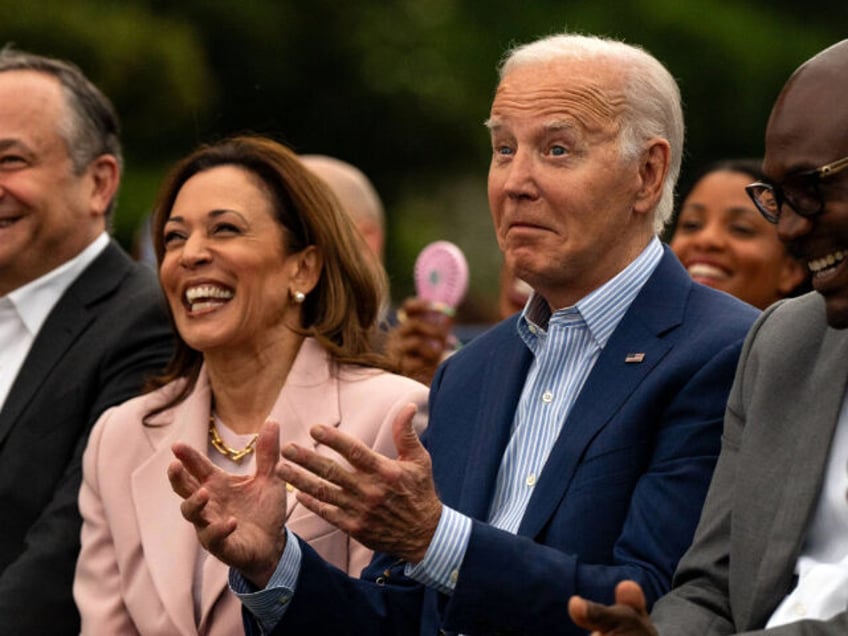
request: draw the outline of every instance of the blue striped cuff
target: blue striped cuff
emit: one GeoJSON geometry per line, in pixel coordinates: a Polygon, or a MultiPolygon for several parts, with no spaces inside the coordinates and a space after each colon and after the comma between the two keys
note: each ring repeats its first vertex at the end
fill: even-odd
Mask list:
{"type": "Polygon", "coordinates": [[[264,589],[258,590],[235,569],[230,568],[228,580],[230,589],[257,620],[264,634],[270,633],[285,613],[295,591],[301,565],[302,556],[298,538],[286,527],[286,547],[274,573],[264,589]]]}
{"type": "Polygon", "coordinates": [[[448,507],[443,505],[440,519],[435,533],[422,561],[417,564],[406,564],[405,574],[415,580],[444,594],[451,594],[455,588],[461,566],[471,534],[472,522],[470,518],[448,507]]]}

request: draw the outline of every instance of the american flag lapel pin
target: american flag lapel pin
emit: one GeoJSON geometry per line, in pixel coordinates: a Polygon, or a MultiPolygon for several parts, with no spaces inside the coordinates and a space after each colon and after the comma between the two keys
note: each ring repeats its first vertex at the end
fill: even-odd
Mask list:
{"type": "Polygon", "coordinates": [[[634,353],[627,353],[625,359],[625,363],[642,363],[645,357],[645,353],[639,352],[634,353]]]}

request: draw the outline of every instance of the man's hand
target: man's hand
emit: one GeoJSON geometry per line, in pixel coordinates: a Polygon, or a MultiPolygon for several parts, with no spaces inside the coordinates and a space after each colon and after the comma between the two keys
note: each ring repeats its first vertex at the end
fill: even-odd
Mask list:
{"type": "Polygon", "coordinates": [[[294,464],[282,463],[281,475],[298,490],[297,498],[308,509],[349,534],[371,549],[388,553],[412,563],[417,563],[423,558],[437,527],[441,514],[441,504],[435,492],[429,455],[421,444],[411,424],[416,407],[410,404],[401,411],[393,424],[393,435],[398,454],[398,460],[392,460],[372,450],[360,441],[331,427],[315,426],[310,433],[320,443],[336,451],[350,463],[352,470],[331,459],[293,444],[285,445],[283,456],[294,464]]]}
{"type": "Polygon", "coordinates": [[[582,628],[592,630],[592,636],[659,636],[649,617],[643,592],[638,584],[632,581],[622,581],[616,587],[615,593],[616,605],[608,606],[588,601],[578,596],[571,597],[568,606],[570,616],[575,623],[582,628]]]}
{"type": "Polygon", "coordinates": [[[387,347],[388,355],[395,363],[402,374],[417,380],[429,386],[437,368],[447,353],[451,352],[455,346],[452,334],[453,318],[436,308],[428,301],[418,298],[408,298],[398,312],[399,324],[389,333],[387,347]]]}
{"type": "Polygon", "coordinates": [[[174,491],[184,499],[180,507],[184,518],[194,525],[200,542],[209,552],[225,563],[237,569],[257,587],[264,588],[276,568],[285,547],[286,485],[278,471],[279,455],[279,424],[269,421],[263,425],[256,443],[256,474],[252,476],[239,476],[230,474],[217,467],[204,455],[179,441],[174,444],[172,450],[177,460],[168,467],[168,476],[174,491]]]}

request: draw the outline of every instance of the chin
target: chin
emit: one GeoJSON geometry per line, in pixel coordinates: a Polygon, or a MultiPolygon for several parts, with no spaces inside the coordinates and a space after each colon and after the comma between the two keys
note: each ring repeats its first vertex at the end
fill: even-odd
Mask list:
{"type": "Polygon", "coordinates": [[[826,298],[826,319],[829,326],[835,329],[848,329],[848,300],[841,298],[826,298]]]}

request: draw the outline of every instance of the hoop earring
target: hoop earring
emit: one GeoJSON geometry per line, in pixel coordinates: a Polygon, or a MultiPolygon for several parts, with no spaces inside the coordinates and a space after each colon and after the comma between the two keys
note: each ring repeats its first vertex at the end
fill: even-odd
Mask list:
{"type": "Polygon", "coordinates": [[[295,292],[290,292],[293,300],[296,304],[301,304],[305,301],[305,297],[306,297],[304,293],[300,291],[293,291],[295,292]]]}

